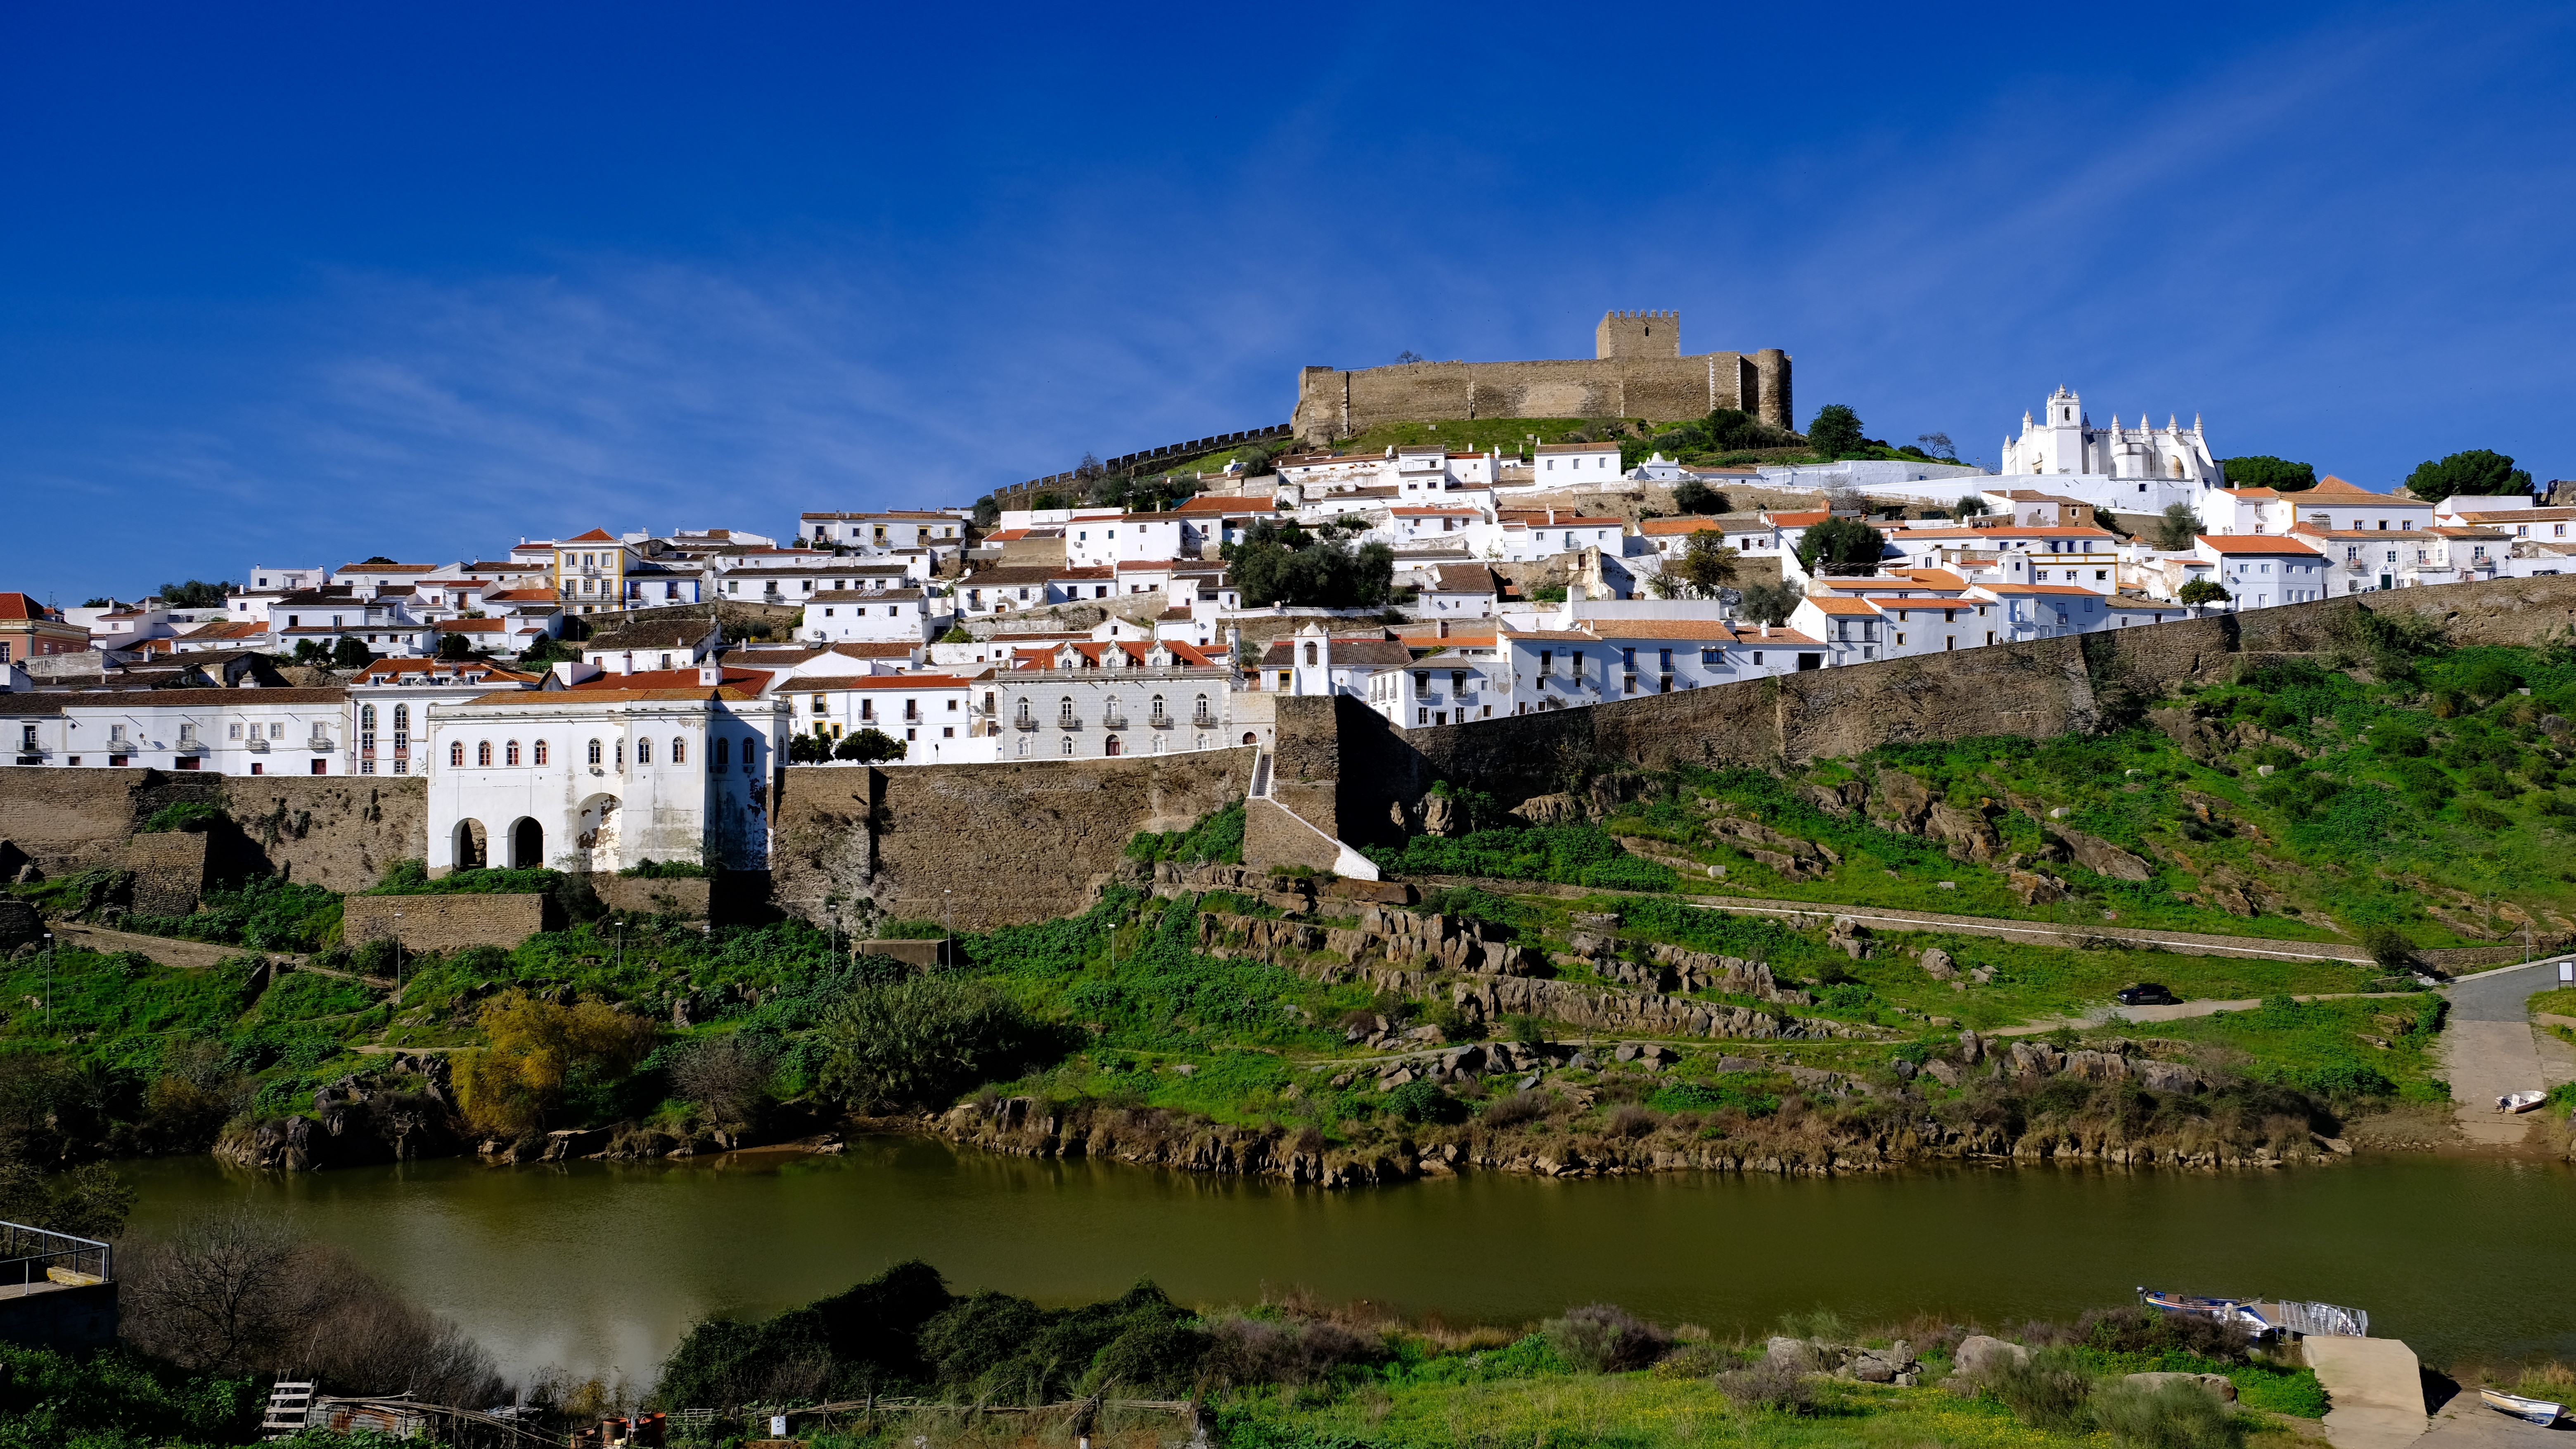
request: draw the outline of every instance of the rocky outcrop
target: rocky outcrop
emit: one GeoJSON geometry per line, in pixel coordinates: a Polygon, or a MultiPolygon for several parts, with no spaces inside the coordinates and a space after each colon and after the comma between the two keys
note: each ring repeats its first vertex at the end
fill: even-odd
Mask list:
{"type": "Polygon", "coordinates": [[[1841,856],[1829,846],[1783,833],[1754,821],[1719,812],[1708,820],[1709,831],[1780,875],[1784,881],[1795,882],[1818,879],[1841,864],[1841,856]]]}
{"type": "Polygon", "coordinates": [[[2059,825],[2051,825],[2048,832],[2063,844],[2072,861],[2084,868],[2107,878],[2137,882],[2151,880],[2155,873],[2154,867],[2142,858],[2097,837],[2059,825]]]}
{"type": "Polygon", "coordinates": [[[1939,801],[1932,804],[1921,833],[1944,842],[1953,859],[1985,863],[2003,854],[2000,836],[1984,815],[1939,801]]]}
{"type": "Polygon", "coordinates": [[[2185,1384],[2209,1393],[2221,1403],[2233,1406],[2238,1400],[2238,1391],[2233,1381],[2223,1374],[2170,1371],[2132,1373],[2124,1376],[2124,1381],[2151,1390],[2160,1390],[2175,1384],[2185,1384]]]}
{"type": "Polygon", "coordinates": [[[1984,1335],[1969,1335],[1961,1340],[1953,1352],[1954,1369],[1960,1374],[1977,1377],[2004,1363],[2024,1364],[2030,1359],[2030,1350],[2022,1345],[1984,1335]]]}

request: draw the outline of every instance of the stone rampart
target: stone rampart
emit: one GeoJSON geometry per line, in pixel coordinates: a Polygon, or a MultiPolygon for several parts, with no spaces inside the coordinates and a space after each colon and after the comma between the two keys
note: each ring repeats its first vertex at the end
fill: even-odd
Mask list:
{"type": "Polygon", "coordinates": [[[610,911],[643,914],[668,914],[695,920],[708,919],[715,881],[709,878],[658,878],[628,877],[607,873],[594,873],[588,877],[593,891],[610,911]]]}
{"type": "Polygon", "coordinates": [[[1742,409],[1784,428],[1794,428],[1788,396],[1789,362],[1786,354],[1767,349],[1762,355],[1726,352],[1690,356],[1644,356],[1500,362],[1418,362],[1355,370],[1313,367],[1302,369],[1293,426],[1299,439],[1315,445],[1356,435],[1382,422],[1487,418],[1639,417],[1667,422],[1696,417],[1718,408],[1742,409]]]}
{"type": "Polygon", "coordinates": [[[166,831],[135,835],[125,846],[121,864],[134,874],[130,898],[134,910],[155,915],[186,915],[194,911],[208,882],[209,836],[198,831],[166,831]]]}
{"type": "Polygon", "coordinates": [[[1401,732],[1353,698],[1280,700],[1277,731],[1279,769],[1317,793],[1332,781],[1334,833],[1351,844],[1396,843],[1401,809],[1414,807],[1437,779],[1490,791],[1509,803],[1565,790],[1572,780],[1605,764],[1656,770],[1678,764],[1750,765],[1856,754],[1881,744],[2001,735],[2037,738],[2093,731],[2184,685],[2214,682],[2242,664],[2327,655],[2348,646],[2355,612],[2390,611],[2441,620],[2454,644],[2527,644],[2576,627],[2576,575],[2388,592],[2050,640],[1843,667],[1552,712],[1401,732]]]}
{"type": "Polygon", "coordinates": [[[272,869],[294,880],[344,892],[374,885],[391,861],[425,853],[426,781],[419,777],[226,777],[136,769],[0,768],[0,837],[49,875],[63,875],[96,866],[122,865],[135,828],[166,805],[189,802],[217,805],[231,821],[208,832],[208,875],[221,880],[272,869]]]}
{"type": "Polygon", "coordinates": [[[1049,919],[1086,909],[1092,886],[1116,870],[1128,840],[1139,830],[1177,830],[1245,796],[1255,751],[1241,748],[1160,756],[868,769],[789,767],[772,858],[775,903],[816,923],[829,919],[834,903],[869,899],[895,917],[949,920],[959,931],[1049,919]]]}
{"type": "Polygon", "coordinates": [[[483,944],[509,949],[541,931],[560,927],[559,912],[550,896],[539,894],[456,894],[452,895],[348,896],[344,902],[343,941],[353,946],[375,939],[394,939],[407,951],[452,951],[483,944]]]}

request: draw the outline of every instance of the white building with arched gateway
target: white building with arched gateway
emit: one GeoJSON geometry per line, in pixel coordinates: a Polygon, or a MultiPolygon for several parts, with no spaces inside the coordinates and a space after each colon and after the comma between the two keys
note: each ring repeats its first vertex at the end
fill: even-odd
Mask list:
{"type": "Polygon", "coordinates": [[[727,680],[711,665],[696,669],[598,677],[575,687],[495,693],[439,709],[428,718],[428,869],[436,877],[466,866],[547,867],[570,871],[615,871],[649,859],[753,870],[767,868],[776,789],[783,779],[786,701],[760,695],[752,682],[727,680]]]}

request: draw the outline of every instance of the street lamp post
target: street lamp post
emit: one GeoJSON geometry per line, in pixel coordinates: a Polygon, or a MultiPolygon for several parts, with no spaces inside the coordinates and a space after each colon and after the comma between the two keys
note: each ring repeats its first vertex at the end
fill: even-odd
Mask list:
{"type": "Polygon", "coordinates": [[[55,938],[51,931],[43,932],[46,958],[46,977],[44,994],[47,1034],[51,1034],[53,1013],[55,953],[55,938]]]}
{"type": "Polygon", "coordinates": [[[393,913],[394,926],[393,933],[393,944],[396,956],[397,978],[396,1000],[398,1004],[403,996],[404,968],[403,947],[400,935],[402,914],[399,910],[393,913]]]}

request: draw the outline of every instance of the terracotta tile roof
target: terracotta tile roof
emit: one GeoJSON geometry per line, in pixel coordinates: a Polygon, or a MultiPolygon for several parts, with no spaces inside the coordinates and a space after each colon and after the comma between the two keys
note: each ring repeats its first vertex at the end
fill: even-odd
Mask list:
{"type": "Polygon", "coordinates": [[[75,705],[92,703],[116,709],[155,705],[206,707],[230,705],[346,703],[346,690],[338,687],[316,688],[268,687],[264,688],[180,688],[73,695],[65,696],[75,705]]]}
{"type": "MultiPolygon", "coordinates": [[[[572,691],[663,690],[693,691],[709,688],[700,684],[698,668],[640,671],[626,674],[605,673],[569,686],[572,691]]],[[[719,676],[719,687],[734,687],[756,692],[769,684],[773,676],[761,671],[724,667],[719,676]]]]}
{"type": "Polygon", "coordinates": [[[20,592],[0,592],[0,619],[37,620],[52,620],[52,614],[30,595],[20,592]]]}
{"type": "Polygon", "coordinates": [[[1874,615],[1879,611],[1871,600],[1847,598],[1836,596],[1815,596],[1802,601],[1814,606],[1827,615],[1850,616],[1874,615]]]}
{"type": "Polygon", "coordinates": [[[2316,550],[2298,539],[2281,535],[2213,535],[2203,534],[2198,537],[2199,542],[2222,554],[2314,554],[2316,550]]]}
{"type": "Polygon", "coordinates": [[[1568,443],[1564,444],[1542,444],[1537,447],[1536,452],[1541,455],[1552,454],[1607,452],[1619,452],[1619,445],[1615,443],[1568,443]]]}
{"type": "Polygon", "coordinates": [[[780,683],[780,692],[808,692],[838,690],[894,690],[903,689],[936,690],[968,687],[975,677],[947,674],[897,674],[889,675],[802,677],[780,683]]]}
{"type": "Polygon", "coordinates": [[[2089,526],[2063,525],[2017,525],[2007,522],[1976,528],[1909,528],[1884,531],[1891,541],[2014,538],[2089,539],[2112,540],[2116,537],[2105,529],[2089,526]]]}
{"type": "Polygon", "coordinates": [[[586,532],[558,542],[571,543],[596,542],[617,543],[617,539],[600,528],[595,527],[586,532]]]}
{"type": "Polygon", "coordinates": [[[2424,506],[2420,501],[2412,498],[2399,498],[2391,494],[2379,493],[2361,488],[2337,476],[2329,475],[2310,488],[2293,496],[2293,502],[2304,503],[2321,498],[2364,500],[2374,504],[2401,503],[2424,506]]]}
{"type": "Polygon", "coordinates": [[[1660,518],[1641,520],[1637,526],[1641,534],[1651,537],[1660,536],[1685,535],[1700,532],[1726,532],[1728,527],[1714,516],[1686,516],[1674,518],[1660,518]]]}
{"type": "Polygon", "coordinates": [[[1482,565],[1467,564],[1463,565],[1442,565],[1437,568],[1434,592],[1492,596],[1499,593],[1502,583],[1490,569],[1482,565]]]}

